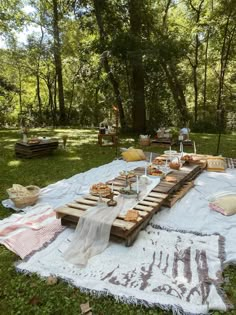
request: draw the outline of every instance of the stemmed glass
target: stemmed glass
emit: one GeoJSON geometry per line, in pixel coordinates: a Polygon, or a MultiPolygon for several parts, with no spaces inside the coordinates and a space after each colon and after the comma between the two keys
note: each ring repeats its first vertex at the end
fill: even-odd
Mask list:
{"type": "Polygon", "coordinates": [[[102,194],[99,192],[99,195],[98,204],[103,204],[102,194]]]}

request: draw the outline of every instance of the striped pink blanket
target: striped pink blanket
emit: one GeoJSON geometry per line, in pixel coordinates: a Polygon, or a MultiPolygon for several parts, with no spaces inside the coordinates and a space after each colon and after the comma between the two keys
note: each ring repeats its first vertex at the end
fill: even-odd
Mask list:
{"type": "Polygon", "coordinates": [[[64,229],[61,225],[60,220],[56,219],[55,213],[51,207],[47,205],[35,206],[33,210],[29,213],[19,214],[14,214],[4,220],[0,221],[0,243],[6,246],[10,250],[14,252],[22,258],[22,259],[36,251],[40,249],[53,239],[64,229]]]}

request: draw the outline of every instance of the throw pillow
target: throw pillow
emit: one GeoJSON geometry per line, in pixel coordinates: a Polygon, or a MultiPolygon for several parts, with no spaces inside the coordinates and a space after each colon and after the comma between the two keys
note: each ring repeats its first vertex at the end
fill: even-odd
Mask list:
{"type": "Polygon", "coordinates": [[[224,158],[222,157],[210,157],[208,158],[207,159],[207,171],[222,172],[224,172],[226,168],[226,163],[224,158]]]}
{"type": "Polygon", "coordinates": [[[234,195],[230,194],[232,195],[228,195],[220,197],[213,201],[209,203],[209,207],[213,210],[219,212],[224,215],[229,216],[235,214],[236,214],[236,194],[234,195]]]}
{"type": "Polygon", "coordinates": [[[145,154],[144,154],[143,150],[139,149],[130,149],[124,152],[122,152],[122,156],[125,161],[129,162],[134,161],[145,160],[146,158],[145,154]]]}

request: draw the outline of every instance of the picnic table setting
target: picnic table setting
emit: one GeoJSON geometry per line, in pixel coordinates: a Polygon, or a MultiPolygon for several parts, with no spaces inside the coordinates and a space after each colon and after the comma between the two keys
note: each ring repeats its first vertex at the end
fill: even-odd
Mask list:
{"type": "Polygon", "coordinates": [[[236,175],[235,160],[218,156],[197,154],[194,142],[193,153],[186,153],[180,142],[179,152],[170,148],[159,155],[152,152],[145,153],[140,149],[130,148],[122,152],[122,158],[78,174],[42,188],[30,185],[26,187],[14,183],[8,190],[9,198],[1,202],[4,207],[14,209],[15,213],[0,221],[0,243],[21,257],[15,266],[18,272],[36,273],[42,277],[54,276],[63,279],[82,290],[100,295],[111,295],[123,302],[145,305],[149,307],[157,306],[163,309],[183,314],[206,314],[213,310],[226,311],[232,307],[220,289],[224,265],[236,262],[236,249],[235,245],[236,229],[236,175]]]}

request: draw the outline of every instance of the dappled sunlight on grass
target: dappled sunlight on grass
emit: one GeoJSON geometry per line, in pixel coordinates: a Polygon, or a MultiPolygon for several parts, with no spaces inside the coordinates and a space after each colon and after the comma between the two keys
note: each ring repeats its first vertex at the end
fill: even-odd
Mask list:
{"type": "Polygon", "coordinates": [[[83,159],[80,157],[67,157],[64,159],[68,160],[72,160],[70,161],[76,160],[78,161],[81,160],[83,159]]]}
{"type": "Polygon", "coordinates": [[[10,167],[19,167],[21,165],[21,161],[17,160],[13,160],[11,161],[10,161],[6,164],[10,167]]]}
{"type": "Polygon", "coordinates": [[[199,138],[204,139],[208,139],[208,140],[212,139],[212,136],[202,136],[199,138]]]}
{"type": "Polygon", "coordinates": [[[18,141],[22,140],[17,138],[12,139],[4,138],[6,139],[1,139],[1,141],[3,144],[4,146],[6,142],[8,145],[10,142],[12,146],[18,141]]]}

